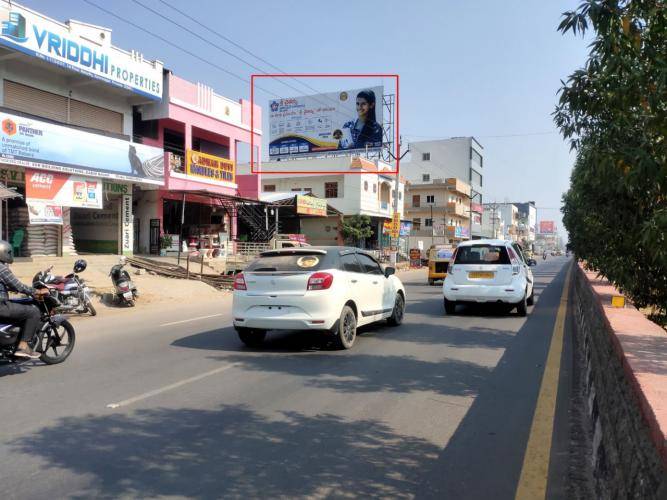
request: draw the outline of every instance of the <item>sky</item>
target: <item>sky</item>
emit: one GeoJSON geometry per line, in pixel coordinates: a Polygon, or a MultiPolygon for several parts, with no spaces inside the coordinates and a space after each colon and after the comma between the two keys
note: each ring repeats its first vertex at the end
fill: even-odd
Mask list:
{"type": "MultiPolygon", "coordinates": [[[[539,220],[556,220],[562,233],[560,214],[561,196],[567,189],[574,156],[555,128],[551,115],[557,102],[557,93],[562,81],[585,63],[588,41],[556,32],[562,12],[576,8],[580,0],[411,0],[366,0],[362,2],[330,2],[298,0],[262,0],[237,2],[213,0],[164,0],[285,72],[316,73],[384,73],[400,75],[400,131],[404,145],[410,141],[473,135],[484,147],[484,201],[536,201],[539,220]]],[[[178,76],[211,86],[216,92],[233,99],[249,98],[249,75],[260,71],[206,43],[206,39],[269,73],[276,70],[202,28],[158,0],[50,0],[24,0],[19,3],[60,21],[74,19],[112,28],[112,43],[121,48],[141,51],[147,59],[158,58],[178,76]],[[92,2],[202,57],[201,61],[92,6],[92,2]],[[185,31],[139,5],[138,1],[186,27],[185,31]]],[[[273,96],[293,97],[299,93],[275,80],[260,84],[274,95],[258,92],[258,103],[266,105],[273,96]]],[[[358,87],[355,80],[302,80],[319,92],[358,87]]],[[[302,94],[314,93],[295,82],[302,94]]]]}

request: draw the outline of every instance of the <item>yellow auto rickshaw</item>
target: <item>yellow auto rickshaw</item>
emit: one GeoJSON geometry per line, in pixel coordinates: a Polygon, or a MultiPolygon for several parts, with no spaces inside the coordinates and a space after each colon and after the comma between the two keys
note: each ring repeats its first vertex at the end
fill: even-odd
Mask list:
{"type": "Polygon", "coordinates": [[[435,281],[440,281],[446,278],[450,261],[454,252],[454,247],[451,245],[432,245],[428,251],[428,282],[430,286],[435,285],[435,281]]]}

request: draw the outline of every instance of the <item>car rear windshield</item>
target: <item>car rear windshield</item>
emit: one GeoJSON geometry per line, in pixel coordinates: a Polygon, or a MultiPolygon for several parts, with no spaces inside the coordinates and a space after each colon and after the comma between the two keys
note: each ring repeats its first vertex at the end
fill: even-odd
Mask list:
{"type": "Polygon", "coordinates": [[[505,247],[501,245],[474,245],[470,246],[459,246],[456,256],[455,264],[511,264],[509,256],[505,247]]]}
{"type": "Polygon", "coordinates": [[[308,253],[298,252],[300,253],[274,254],[260,257],[248,265],[246,269],[247,272],[279,272],[302,271],[306,272],[315,271],[321,268],[325,259],[326,255],[319,253],[308,253]]]}

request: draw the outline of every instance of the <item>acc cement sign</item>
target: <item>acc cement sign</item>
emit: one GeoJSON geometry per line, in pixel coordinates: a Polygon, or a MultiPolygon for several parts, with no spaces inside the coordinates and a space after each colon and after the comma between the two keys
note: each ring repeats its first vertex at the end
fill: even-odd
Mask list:
{"type": "Polygon", "coordinates": [[[99,45],[72,33],[71,26],[61,24],[12,3],[2,2],[0,6],[0,44],[48,62],[154,99],[162,99],[162,65],[136,59],[130,54],[109,45],[99,45]]]}

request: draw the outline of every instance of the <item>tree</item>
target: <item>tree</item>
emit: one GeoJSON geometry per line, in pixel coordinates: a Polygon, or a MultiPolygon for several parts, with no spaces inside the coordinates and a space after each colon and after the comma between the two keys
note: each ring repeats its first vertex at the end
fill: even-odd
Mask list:
{"type": "Polygon", "coordinates": [[[347,218],[342,218],[341,225],[341,231],[346,240],[352,241],[355,246],[367,238],[371,237],[373,233],[371,225],[371,220],[369,216],[365,215],[354,215],[347,218]]]}
{"type": "Polygon", "coordinates": [[[558,29],[563,33],[584,34],[592,30],[594,37],[585,67],[574,72],[560,89],[560,99],[554,114],[555,122],[577,153],[569,190],[563,197],[563,221],[570,237],[570,245],[576,255],[622,290],[639,306],[653,305],[665,313],[667,309],[667,150],[665,140],[667,133],[667,10],[663,0],[587,0],[574,11],[564,13],[564,18],[558,29]]]}

